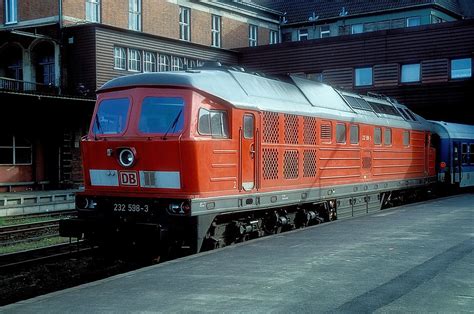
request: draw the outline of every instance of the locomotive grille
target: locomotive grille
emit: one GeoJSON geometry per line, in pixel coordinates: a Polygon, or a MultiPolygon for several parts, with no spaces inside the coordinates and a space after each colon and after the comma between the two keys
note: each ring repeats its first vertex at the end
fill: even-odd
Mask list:
{"type": "Polygon", "coordinates": [[[316,163],[316,150],[305,150],[303,153],[303,177],[315,177],[316,175],[316,168],[317,170],[316,163]]]}
{"type": "Polygon", "coordinates": [[[317,136],[316,125],[316,118],[312,117],[304,117],[303,123],[304,129],[303,138],[304,144],[309,145],[316,145],[317,136]]]}
{"type": "Polygon", "coordinates": [[[285,143],[288,144],[298,144],[298,132],[299,128],[298,121],[298,117],[295,115],[286,114],[284,115],[285,127],[285,143]]]}
{"type": "Polygon", "coordinates": [[[266,180],[274,180],[278,179],[278,153],[277,149],[270,149],[264,148],[263,151],[263,178],[266,180]]]}
{"type": "Polygon", "coordinates": [[[156,181],[155,172],[153,171],[145,171],[143,172],[144,178],[144,186],[156,186],[156,181]]]}
{"type": "Polygon", "coordinates": [[[325,140],[327,142],[331,141],[331,135],[332,131],[331,124],[327,123],[329,124],[322,124],[321,127],[321,139],[325,140]]]}
{"type": "Polygon", "coordinates": [[[372,164],[372,162],[370,161],[372,161],[371,157],[363,157],[362,160],[362,168],[366,169],[371,168],[372,164]]]}
{"type": "Polygon", "coordinates": [[[279,143],[279,118],[278,113],[270,112],[264,112],[263,115],[263,142],[268,143],[279,143]]]}
{"type": "Polygon", "coordinates": [[[299,160],[299,154],[297,150],[286,150],[284,154],[283,174],[285,179],[294,179],[298,178],[299,174],[299,168],[298,170],[299,160]]]}

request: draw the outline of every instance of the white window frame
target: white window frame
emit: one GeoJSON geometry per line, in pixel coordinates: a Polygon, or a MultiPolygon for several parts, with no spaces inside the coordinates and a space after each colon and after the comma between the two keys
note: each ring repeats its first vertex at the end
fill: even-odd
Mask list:
{"type": "Polygon", "coordinates": [[[358,87],[371,86],[373,85],[373,68],[371,67],[361,67],[359,68],[355,68],[354,73],[354,86],[358,87]],[[368,71],[366,70],[370,70],[370,74],[371,74],[370,78],[370,82],[362,82],[360,77],[359,75],[363,73],[359,71],[368,71]]]}
{"type": "Polygon", "coordinates": [[[0,148],[7,149],[12,149],[13,159],[12,158],[12,163],[2,164],[0,164],[1,165],[32,165],[33,156],[32,152],[33,153],[32,145],[31,142],[29,146],[17,146],[16,143],[16,137],[14,136],[12,136],[12,146],[0,146],[0,148]],[[16,160],[16,150],[19,149],[29,149],[30,156],[29,160],[30,159],[29,163],[17,163],[16,160]]]}
{"type": "Polygon", "coordinates": [[[362,24],[354,24],[352,25],[351,26],[351,34],[359,34],[364,32],[364,25],[362,24]]]}
{"type": "Polygon", "coordinates": [[[143,57],[143,72],[156,72],[156,53],[148,51],[145,51],[143,57]]]}
{"type": "Polygon", "coordinates": [[[178,57],[174,56],[170,59],[172,59],[171,70],[174,71],[179,71],[184,70],[184,58],[182,57],[178,57]]]}
{"type": "Polygon", "coordinates": [[[215,15],[211,15],[211,46],[220,48],[221,46],[221,16],[215,15]]]}
{"type": "Polygon", "coordinates": [[[141,59],[142,61],[141,55],[141,51],[136,49],[132,49],[130,47],[128,50],[128,71],[135,72],[141,72],[141,59]]]}
{"type": "Polygon", "coordinates": [[[179,36],[180,40],[186,41],[190,41],[191,40],[190,21],[191,9],[189,8],[180,6],[179,9],[179,36]]]}
{"type": "Polygon", "coordinates": [[[114,47],[114,69],[125,70],[126,70],[127,64],[127,58],[126,49],[122,47],[114,47]]]}
{"type": "Polygon", "coordinates": [[[456,59],[452,59],[450,63],[450,78],[453,79],[464,79],[471,78],[472,76],[472,58],[458,58],[456,59]],[[454,71],[458,71],[458,74],[453,74],[454,63],[457,61],[461,61],[463,60],[469,60],[469,63],[470,67],[468,68],[458,69],[454,71]],[[460,71],[466,71],[466,74],[465,74],[460,71]]]}
{"type": "Polygon", "coordinates": [[[141,13],[142,15],[141,9],[142,5],[141,4],[141,0],[129,0],[129,28],[130,30],[141,31],[141,13]]]}
{"type": "Polygon", "coordinates": [[[406,27],[413,27],[420,26],[421,24],[421,17],[419,16],[415,16],[413,17],[408,17],[406,20],[406,27]],[[418,21],[418,24],[414,25],[410,25],[412,21],[418,21]]]}
{"type": "Polygon", "coordinates": [[[330,26],[328,25],[322,25],[320,28],[320,38],[325,38],[330,37],[330,26]],[[327,29],[327,30],[325,29],[326,27],[327,29]],[[324,31],[323,29],[324,27],[324,31]]]}
{"type": "Polygon", "coordinates": [[[90,22],[99,23],[100,23],[100,7],[101,3],[100,0],[86,0],[86,20],[90,22]]]}
{"type": "Polygon", "coordinates": [[[400,82],[403,83],[417,83],[421,81],[421,64],[419,63],[413,63],[411,64],[405,64],[401,65],[400,82]],[[413,79],[409,77],[406,77],[410,74],[415,73],[417,72],[410,72],[413,70],[414,66],[418,67],[417,75],[418,76],[413,79]]]}
{"type": "Polygon", "coordinates": [[[279,40],[278,39],[279,35],[278,37],[278,31],[274,30],[270,30],[269,33],[269,44],[278,44],[279,40]]]}
{"type": "Polygon", "coordinates": [[[5,8],[5,24],[13,24],[18,22],[18,0],[5,0],[5,4],[4,2],[5,8]]]}
{"type": "Polygon", "coordinates": [[[171,71],[171,58],[169,55],[161,54],[159,56],[158,72],[164,72],[171,71]]]}
{"type": "Polygon", "coordinates": [[[249,47],[253,47],[258,45],[258,27],[257,25],[249,24],[249,47]]]}
{"type": "Polygon", "coordinates": [[[308,40],[309,38],[309,33],[307,28],[303,29],[299,29],[298,32],[298,41],[308,40]]]}

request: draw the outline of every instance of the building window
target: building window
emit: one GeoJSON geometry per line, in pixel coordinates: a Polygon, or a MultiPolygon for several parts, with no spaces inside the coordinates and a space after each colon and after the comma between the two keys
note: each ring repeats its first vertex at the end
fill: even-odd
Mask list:
{"type": "Polygon", "coordinates": [[[406,25],[407,27],[420,26],[421,24],[421,18],[419,17],[410,17],[406,19],[406,25]]]}
{"type": "Polygon", "coordinates": [[[355,86],[368,86],[372,85],[373,80],[372,67],[367,67],[363,68],[356,68],[355,71],[355,86]]]}
{"type": "Polygon", "coordinates": [[[100,0],[86,0],[86,20],[92,22],[100,22],[100,0]]]}
{"type": "Polygon", "coordinates": [[[308,40],[308,29],[299,29],[298,32],[298,39],[299,41],[303,41],[308,40]]]}
{"type": "Polygon", "coordinates": [[[320,32],[320,38],[323,38],[330,37],[330,29],[329,25],[323,25],[322,27],[321,25],[320,32]]]}
{"type": "Polygon", "coordinates": [[[184,61],[182,57],[172,57],[172,71],[179,71],[184,69],[184,61]]]}
{"type": "Polygon", "coordinates": [[[364,29],[363,24],[355,24],[351,26],[351,34],[356,34],[363,33],[364,31],[364,29]]]}
{"type": "Polygon", "coordinates": [[[5,0],[5,24],[13,23],[17,23],[18,7],[18,5],[17,0],[5,0]]]}
{"type": "Polygon", "coordinates": [[[156,57],[155,53],[151,52],[145,52],[144,55],[144,72],[156,72],[156,57]]]}
{"type": "Polygon", "coordinates": [[[288,33],[283,33],[282,36],[282,42],[288,42],[292,41],[292,33],[290,32],[288,33]]]}
{"type": "Polygon", "coordinates": [[[190,9],[185,7],[180,7],[179,20],[179,33],[180,39],[186,41],[190,41],[190,9]]]}
{"type": "Polygon", "coordinates": [[[431,23],[434,24],[441,23],[445,21],[441,18],[437,16],[433,15],[431,15],[431,23]]]}
{"type": "Polygon", "coordinates": [[[269,33],[269,43],[272,44],[277,44],[279,42],[278,37],[278,32],[274,30],[270,30],[269,33]]]}
{"type": "Polygon", "coordinates": [[[408,83],[419,82],[420,80],[420,65],[419,63],[417,64],[408,64],[402,65],[401,70],[401,82],[404,83],[408,83]]]}
{"type": "Polygon", "coordinates": [[[114,50],[114,67],[115,69],[126,70],[126,52],[125,48],[119,47],[115,47],[114,50]]]}
{"type": "Polygon", "coordinates": [[[258,44],[258,39],[257,35],[258,31],[258,27],[255,25],[249,25],[249,45],[250,47],[257,46],[258,44]]]}
{"type": "Polygon", "coordinates": [[[308,74],[307,74],[306,78],[317,82],[323,82],[324,80],[323,73],[310,73],[308,74]]]}
{"type": "Polygon", "coordinates": [[[160,54],[159,57],[159,71],[162,72],[171,71],[171,65],[170,56],[160,54]]]}
{"type": "Polygon", "coordinates": [[[0,138],[0,165],[32,165],[32,146],[30,142],[26,139],[21,137],[2,135],[0,138]]]}
{"type": "Polygon", "coordinates": [[[221,17],[216,15],[212,15],[212,27],[211,31],[212,35],[212,46],[215,47],[221,47],[221,17]]]}
{"type": "Polygon", "coordinates": [[[129,0],[129,29],[139,31],[141,31],[141,0],[129,0]]]}
{"type": "Polygon", "coordinates": [[[451,79],[470,78],[472,75],[472,59],[470,58],[465,58],[463,59],[455,59],[451,60],[451,79]]]}
{"type": "Polygon", "coordinates": [[[141,70],[141,55],[139,50],[133,49],[129,49],[128,54],[128,69],[129,71],[140,72],[141,70]]]}

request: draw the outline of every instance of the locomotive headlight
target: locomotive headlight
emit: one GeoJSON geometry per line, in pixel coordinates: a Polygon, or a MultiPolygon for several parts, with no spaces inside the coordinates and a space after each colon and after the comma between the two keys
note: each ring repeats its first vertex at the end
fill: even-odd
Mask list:
{"type": "Polygon", "coordinates": [[[129,167],[133,165],[135,161],[135,155],[131,149],[127,148],[120,150],[120,152],[118,158],[119,164],[125,167],[129,167]]]}

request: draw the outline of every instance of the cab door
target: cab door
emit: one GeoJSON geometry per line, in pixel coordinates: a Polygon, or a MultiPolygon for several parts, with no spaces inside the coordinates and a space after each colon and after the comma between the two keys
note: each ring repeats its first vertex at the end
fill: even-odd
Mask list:
{"type": "Polygon", "coordinates": [[[242,118],[242,125],[240,129],[240,171],[241,183],[240,190],[250,191],[256,188],[256,177],[255,173],[256,161],[257,156],[256,153],[256,143],[255,120],[255,115],[251,113],[245,113],[242,118]]]}

